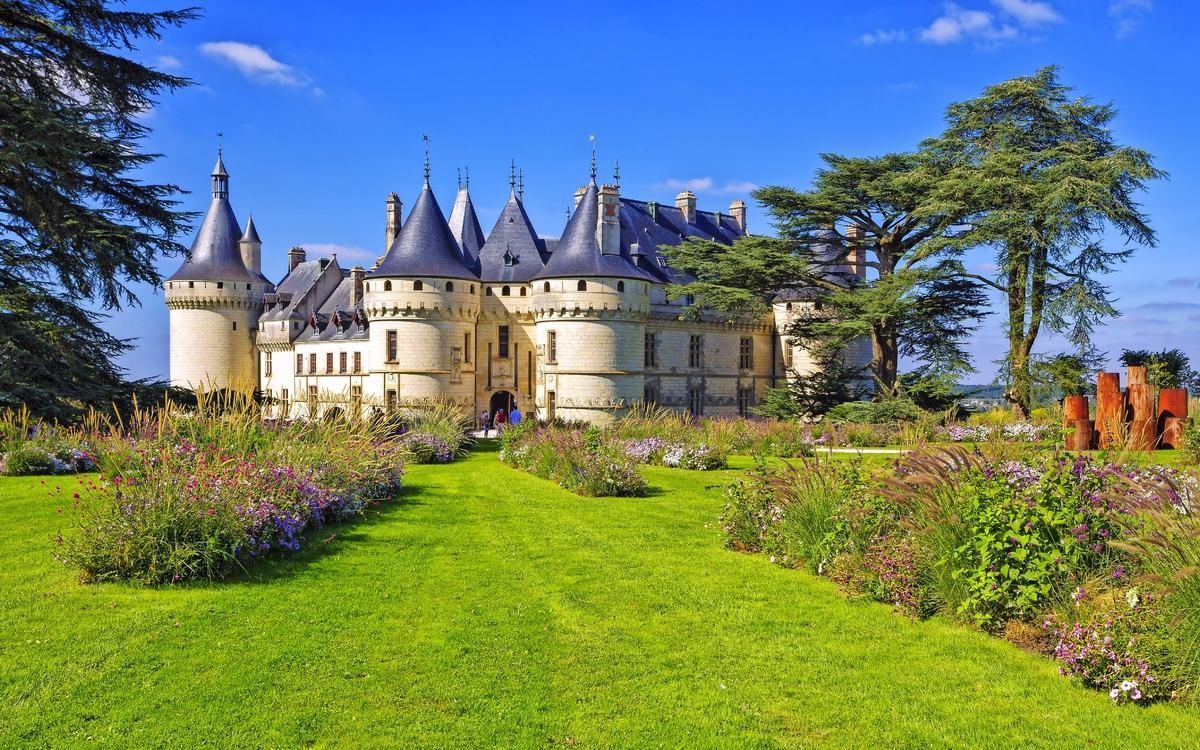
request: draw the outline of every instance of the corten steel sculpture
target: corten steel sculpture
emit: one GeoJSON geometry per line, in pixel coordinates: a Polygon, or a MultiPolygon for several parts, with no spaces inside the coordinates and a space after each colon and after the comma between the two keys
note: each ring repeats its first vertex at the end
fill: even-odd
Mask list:
{"type": "Polygon", "coordinates": [[[1095,418],[1089,420],[1089,405],[1087,396],[1069,396],[1064,398],[1065,447],[1069,450],[1105,449],[1126,446],[1133,450],[1177,449],[1183,447],[1184,428],[1192,421],[1187,416],[1188,394],[1186,389],[1164,389],[1160,392],[1147,381],[1146,367],[1129,366],[1126,375],[1126,390],[1120,390],[1120,373],[1098,373],[1095,418]]]}

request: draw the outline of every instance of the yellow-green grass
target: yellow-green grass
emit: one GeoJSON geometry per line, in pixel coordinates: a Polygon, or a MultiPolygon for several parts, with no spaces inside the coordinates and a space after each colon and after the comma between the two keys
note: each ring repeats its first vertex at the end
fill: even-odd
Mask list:
{"type": "MultiPolygon", "coordinates": [[[[894,747],[1186,747],[1200,735],[1200,710],[1185,706],[1120,707],[1058,675],[1053,663],[981,633],[940,620],[912,624],[881,605],[848,601],[826,580],[721,548],[715,520],[723,505],[720,489],[735,473],[647,469],[653,492],[646,498],[587,499],[500,464],[487,441],[460,464],[412,467],[402,498],[360,522],[324,530],[306,550],[226,583],[152,588],[123,583],[79,586],[75,573],[52,560],[53,537],[65,524],[66,504],[46,495],[38,479],[0,479],[0,712],[0,747],[458,747],[709,748],[894,747]]],[[[68,491],[70,478],[47,481],[68,491]]]]}

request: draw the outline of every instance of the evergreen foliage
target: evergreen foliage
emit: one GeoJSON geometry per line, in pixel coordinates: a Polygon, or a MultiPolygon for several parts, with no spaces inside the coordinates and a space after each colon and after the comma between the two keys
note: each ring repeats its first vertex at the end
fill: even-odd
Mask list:
{"type": "Polygon", "coordinates": [[[79,414],[86,405],[106,407],[115,399],[126,399],[144,383],[126,383],[114,358],[131,347],[98,326],[103,317],[94,307],[107,310],[138,304],[131,283],[161,284],[154,260],[185,251],[174,239],[188,230],[190,215],[176,210],[177,186],[144,184],[133,176],[158,156],[137,150],[148,129],[137,119],[153,106],[155,96],[190,84],[186,79],[161,73],[124,57],[140,38],[158,39],[165,27],[178,26],[198,15],[194,9],[146,13],[113,9],[110,3],[84,0],[1,0],[0,11],[0,408],[28,404],[37,415],[63,420],[79,414]]]}
{"type": "Polygon", "coordinates": [[[1124,350],[1120,358],[1121,363],[1126,366],[1141,366],[1146,368],[1148,382],[1159,388],[1187,388],[1192,394],[1200,393],[1200,374],[1191,368],[1189,357],[1179,349],[1170,349],[1157,352],[1145,350],[1124,350]]]}

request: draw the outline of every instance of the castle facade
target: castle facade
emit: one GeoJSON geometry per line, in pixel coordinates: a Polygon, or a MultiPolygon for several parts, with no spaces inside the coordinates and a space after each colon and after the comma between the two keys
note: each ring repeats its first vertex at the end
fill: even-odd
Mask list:
{"type": "Polygon", "coordinates": [[[727,213],[700,211],[694,194],[682,191],[672,206],[621,197],[618,186],[591,182],[576,192],[574,209],[560,239],[536,234],[515,185],[491,233],[483,234],[466,185],[460,188],[447,221],[427,179],[406,220],[395,192],[386,199],[385,252],[371,269],[341,267],[335,258],[309,259],[302,247],[288,250],[288,273],[276,284],[261,274],[261,242],[251,216],[243,232],[229,203],[229,178],[220,156],[212,177],[212,200],[186,261],[163,285],[170,316],[170,380],[180,387],[242,387],[251,382],[271,398],[275,417],[304,417],[336,404],[386,410],[429,397],[449,398],[478,412],[519,407],[524,414],[607,423],[641,401],[699,415],[743,415],[760,403],[766,389],[803,375],[812,364],[804,351],[788,345],[783,333],[794,315],[806,314],[811,304],[797,294],[778,294],[768,315],[753,319],[684,318],[685,299],[667,300],[666,286],[693,280],[672,266],[657,249],[693,237],[729,244],[747,233],[745,203],[734,200],[727,213]]]}

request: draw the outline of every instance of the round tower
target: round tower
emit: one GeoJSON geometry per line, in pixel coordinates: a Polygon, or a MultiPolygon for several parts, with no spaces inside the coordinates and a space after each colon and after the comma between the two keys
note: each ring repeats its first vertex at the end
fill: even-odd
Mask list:
{"type": "Polygon", "coordinates": [[[212,201],[185,262],[164,284],[165,301],[170,313],[170,381],[173,386],[189,388],[232,388],[249,391],[257,386],[258,377],[254,338],[264,295],[273,287],[257,270],[248,268],[243,258],[243,250],[256,260],[260,243],[251,223],[247,228],[249,236],[243,235],[229,202],[229,179],[219,150],[217,163],[212,176],[212,201]]]}
{"type": "Polygon", "coordinates": [[[468,269],[430,187],[427,172],[425,186],[389,251],[364,281],[364,308],[372,326],[370,339],[372,370],[382,373],[385,402],[389,409],[413,400],[444,396],[464,405],[473,404],[475,377],[463,366],[473,360],[472,344],[479,304],[480,287],[476,276],[468,269]]]}
{"type": "Polygon", "coordinates": [[[606,424],[620,416],[644,396],[644,335],[650,307],[650,279],[638,269],[621,247],[619,215],[620,201],[616,185],[595,186],[594,174],[590,185],[586,188],[556,250],[533,281],[538,350],[541,367],[537,400],[539,417],[587,420],[594,424],[606,424]]]}

